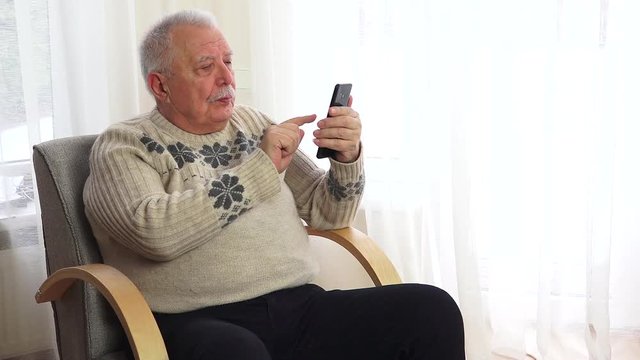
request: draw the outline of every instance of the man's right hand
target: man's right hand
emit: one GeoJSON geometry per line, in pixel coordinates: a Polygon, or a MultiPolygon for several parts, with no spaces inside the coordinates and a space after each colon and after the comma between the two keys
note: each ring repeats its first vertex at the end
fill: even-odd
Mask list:
{"type": "Polygon", "coordinates": [[[299,127],[305,124],[313,122],[316,118],[315,114],[304,116],[290,119],[280,124],[272,125],[265,130],[260,147],[270,158],[279,173],[282,173],[289,165],[304,135],[304,131],[299,127]]]}

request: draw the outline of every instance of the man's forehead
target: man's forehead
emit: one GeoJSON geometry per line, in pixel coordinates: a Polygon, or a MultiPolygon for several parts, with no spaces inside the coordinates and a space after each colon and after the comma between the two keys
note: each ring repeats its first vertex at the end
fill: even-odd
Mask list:
{"type": "Polygon", "coordinates": [[[222,58],[225,59],[230,57],[234,54],[226,42],[221,43],[212,41],[200,41],[196,42],[188,41],[182,47],[180,51],[183,55],[184,59],[190,62],[202,63],[203,62],[209,62],[213,60],[222,58]]]}
{"type": "Polygon", "coordinates": [[[194,42],[195,46],[206,49],[207,48],[213,48],[217,49],[222,52],[226,53],[231,51],[230,47],[224,38],[224,37],[220,36],[219,38],[208,40],[194,42]]]}
{"type": "MultiPolygon", "coordinates": [[[[213,60],[214,60],[220,56],[221,55],[205,54],[201,54],[194,57],[197,62],[207,62],[213,60]]],[[[225,58],[230,57],[234,54],[229,50],[222,53],[221,56],[225,58]]]]}
{"type": "Polygon", "coordinates": [[[201,42],[195,45],[193,56],[198,62],[214,59],[218,57],[229,57],[233,55],[233,53],[231,49],[224,39],[220,39],[215,41],[207,41],[201,42]]]}
{"type": "Polygon", "coordinates": [[[182,46],[186,48],[216,48],[226,52],[231,50],[225,38],[220,30],[216,28],[201,27],[190,25],[182,25],[174,27],[172,34],[173,40],[175,45],[182,46]]]}

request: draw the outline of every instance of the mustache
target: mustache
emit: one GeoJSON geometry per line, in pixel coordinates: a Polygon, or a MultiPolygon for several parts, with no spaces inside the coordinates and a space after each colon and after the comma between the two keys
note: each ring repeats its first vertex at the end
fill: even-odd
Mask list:
{"type": "Polygon", "coordinates": [[[223,98],[228,97],[235,98],[235,91],[231,85],[227,85],[215,94],[211,96],[206,100],[211,103],[219,100],[223,98]]]}

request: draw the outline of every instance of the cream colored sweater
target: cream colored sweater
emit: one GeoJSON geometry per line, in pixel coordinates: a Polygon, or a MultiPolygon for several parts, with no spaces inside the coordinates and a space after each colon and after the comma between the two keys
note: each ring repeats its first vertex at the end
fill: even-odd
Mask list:
{"type": "Polygon", "coordinates": [[[153,311],[169,313],[183,312],[208,306],[240,301],[309,282],[317,270],[310,254],[308,238],[300,218],[316,228],[338,228],[350,225],[359,204],[364,183],[362,159],[348,165],[332,160],[330,170],[326,173],[299,151],[284,174],[278,174],[270,159],[259,147],[264,129],[273,123],[266,116],[248,107],[238,106],[224,131],[205,135],[194,135],[175,127],[156,110],[136,118],[111,126],[96,140],[90,156],[91,172],[84,189],[85,209],[105,262],[119,269],[139,287],[153,311]]]}

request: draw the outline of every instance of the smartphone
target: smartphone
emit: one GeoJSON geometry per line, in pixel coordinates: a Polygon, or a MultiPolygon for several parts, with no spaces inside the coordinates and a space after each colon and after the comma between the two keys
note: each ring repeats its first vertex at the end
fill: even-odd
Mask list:
{"type": "MultiPolygon", "coordinates": [[[[331,98],[330,107],[337,106],[348,106],[348,102],[350,94],[352,88],[352,84],[336,84],[331,98]]],[[[316,157],[319,159],[329,157],[333,157],[335,150],[322,147],[319,147],[317,151],[316,157]]],[[[329,117],[329,114],[326,115],[329,117]]]]}

